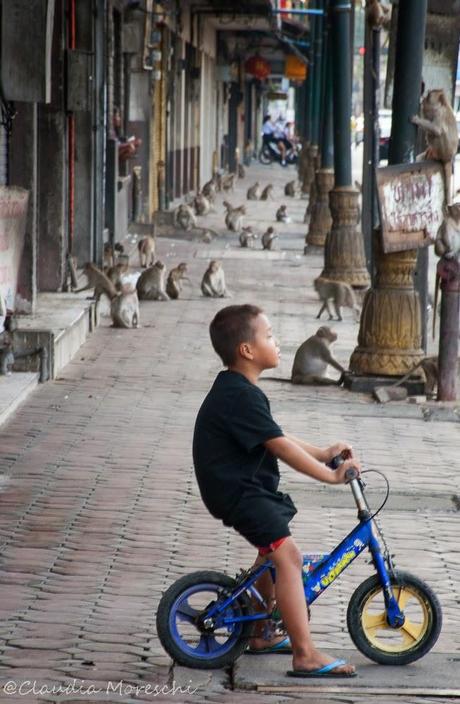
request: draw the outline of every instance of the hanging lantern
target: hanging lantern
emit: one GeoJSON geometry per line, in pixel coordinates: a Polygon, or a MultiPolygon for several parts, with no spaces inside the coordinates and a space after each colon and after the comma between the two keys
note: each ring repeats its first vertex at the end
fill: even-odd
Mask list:
{"type": "Polygon", "coordinates": [[[285,77],[291,80],[296,81],[302,82],[306,79],[307,71],[307,67],[305,63],[300,60],[297,56],[291,55],[287,55],[285,62],[285,69],[284,73],[285,77]]]}
{"type": "Polygon", "coordinates": [[[271,72],[271,66],[269,62],[265,59],[259,55],[254,55],[248,59],[245,63],[245,71],[249,74],[260,80],[267,78],[271,72]]]}

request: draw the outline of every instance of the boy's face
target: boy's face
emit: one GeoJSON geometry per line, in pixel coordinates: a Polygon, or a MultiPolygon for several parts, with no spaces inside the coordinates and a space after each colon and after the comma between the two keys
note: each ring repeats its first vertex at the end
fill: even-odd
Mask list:
{"type": "Polygon", "coordinates": [[[280,350],[277,341],[273,335],[272,328],[269,320],[265,314],[259,314],[254,320],[253,324],[254,334],[253,340],[247,344],[250,351],[251,359],[261,371],[265,369],[270,369],[278,366],[280,357],[280,350]]]}

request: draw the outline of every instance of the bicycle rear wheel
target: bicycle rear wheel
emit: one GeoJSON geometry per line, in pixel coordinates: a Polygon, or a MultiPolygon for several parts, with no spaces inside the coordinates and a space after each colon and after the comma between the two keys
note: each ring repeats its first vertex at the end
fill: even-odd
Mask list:
{"type": "MultiPolygon", "coordinates": [[[[210,669],[226,667],[234,662],[246,648],[253,624],[248,621],[225,625],[219,619],[210,630],[204,628],[200,621],[200,616],[214,603],[229,596],[235,586],[235,580],[222,573],[210,571],[199,571],[185,576],[176,581],[165,593],[160,601],[157,613],[157,632],[163,647],[174,660],[182,665],[198,669],[210,669]]],[[[248,615],[251,611],[250,602],[247,596],[243,594],[229,605],[221,618],[248,615]]]]}
{"type": "Polygon", "coordinates": [[[347,612],[347,624],[350,635],[357,648],[366,656],[379,664],[404,665],[423,657],[435,644],[440,634],[442,623],[442,611],[436,595],[423,581],[406,572],[398,572],[391,581],[395,597],[399,606],[405,615],[405,622],[400,628],[392,628],[387,621],[382,586],[376,575],[369,578],[356,589],[350,600],[347,612]]]}

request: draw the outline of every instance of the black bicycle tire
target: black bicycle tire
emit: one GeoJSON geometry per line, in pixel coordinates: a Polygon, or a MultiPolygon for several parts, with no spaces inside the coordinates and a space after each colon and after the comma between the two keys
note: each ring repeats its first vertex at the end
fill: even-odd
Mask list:
{"type": "Polygon", "coordinates": [[[259,162],[264,165],[270,165],[273,163],[274,159],[272,155],[265,152],[264,147],[262,147],[259,152],[259,162]]]}
{"type": "MultiPolygon", "coordinates": [[[[176,663],[195,669],[216,669],[230,666],[242,654],[247,647],[247,643],[252,631],[253,623],[248,621],[243,624],[240,637],[229,651],[218,657],[206,659],[196,658],[182,651],[171,635],[169,628],[169,617],[172,606],[181,593],[192,586],[201,583],[210,583],[219,585],[226,589],[231,590],[235,587],[235,580],[224,573],[213,571],[198,571],[184,576],[173,583],[163,595],[158,606],[156,621],[157,633],[163,647],[176,663]]],[[[250,613],[250,602],[247,595],[241,595],[237,601],[245,614],[250,613]]]]}
{"type": "Polygon", "coordinates": [[[414,587],[423,597],[430,610],[430,623],[421,641],[411,649],[400,652],[389,652],[378,649],[367,639],[362,626],[362,614],[365,601],[367,596],[382,585],[377,575],[373,575],[357,587],[350,600],[347,611],[347,623],[349,634],[358,650],[374,662],[385,665],[406,665],[419,659],[429,652],[435,644],[439,636],[442,625],[442,610],[437,597],[428,585],[417,577],[407,572],[396,572],[396,579],[391,579],[393,586],[406,585],[414,587]]]}

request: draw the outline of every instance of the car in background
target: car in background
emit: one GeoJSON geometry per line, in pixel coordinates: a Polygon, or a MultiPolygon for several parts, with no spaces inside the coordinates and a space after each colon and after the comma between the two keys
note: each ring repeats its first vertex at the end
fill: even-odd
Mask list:
{"type": "Polygon", "coordinates": [[[388,160],[392,118],[392,111],[388,109],[379,109],[379,160],[388,160]]]}

